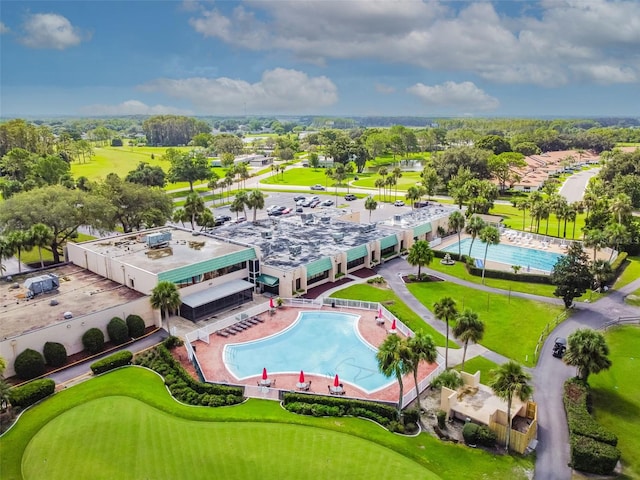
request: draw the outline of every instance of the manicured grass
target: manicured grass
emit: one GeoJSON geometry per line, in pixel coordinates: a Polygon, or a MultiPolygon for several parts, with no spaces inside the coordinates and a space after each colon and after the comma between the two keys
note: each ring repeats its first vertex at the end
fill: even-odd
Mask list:
{"type": "Polygon", "coordinates": [[[269,185],[311,186],[315,184],[320,184],[328,188],[332,187],[334,185],[334,181],[326,176],[324,168],[317,168],[319,169],[299,167],[301,168],[293,168],[282,173],[274,174],[261,180],[261,183],[269,185]]]}
{"type": "MultiPolygon", "coordinates": [[[[480,371],[480,380],[482,384],[487,384],[492,377],[491,371],[497,368],[499,365],[481,356],[477,356],[465,362],[464,368],[462,371],[472,374],[474,374],[478,371],[480,371]]],[[[455,367],[456,370],[461,371],[461,365],[455,367]]]]}
{"type": "MultiPolygon", "coordinates": [[[[26,264],[36,263],[39,267],[40,260],[40,256],[37,248],[34,248],[30,251],[22,252],[21,257],[21,261],[26,264]]],[[[42,257],[45,262],[49,261],[53,261],[53,255],[50,249],[42,248],[42,257]]],[[[96,237],[80,233],[79,233],[77,238],[71,242],[77,243],[89,240],[95,239],[96,237]]]]}
{"type": "Polygon", "coordinates": [[[640,288],[631,293],[630,295],[634,297],[627,296],[625,299],[625,302],[630,305],[640,307],[640,288]]]}
{"type": "Polygon", "coordinates": [[[624,269],[613,287],[618,289],[626,285],[639,278],[640,278],[640,256],[629,256],[625,262],[626,265],[624,269]]]}
{"type": "MultiPolygon", "coordinates": [[[[494,215],[499,215],[504,217],[503,223],[506,227],[519,230],[523,230],[523,212],[519,210],[511,205],[499,204],[495,204],[490,213],[494,215]]],[[[575,233],[575,239],[582,240],[582,229],[584,229],[586,214],[577,214],[575,233]]],[[[558,222],[552,213],[549,218],[549,227],[547,235],[556,237],[558,232],[558,222]]],[[[524,225],[524,230],[529,231],[531,223],[530,211],[527,209],[524,225]]],[[[536,232],[534,221],[533,233],[545,234],[546,230],[546,220],[541,220],[539,231],[536,232]]],[[[567,222],[567,239],[573,239],[573,222],[567,222]]],[[[562,237],[564,232],[564,221],[560,221],[560,237],[562,237]]]]}
{"type": "Polygon", "coordinates": [[[640,360],[638,353],[638,347],[640,343],[640,328],[633,326],[626,326],[609,330],[605,334],[606,340],[610,350],[611,369],[589,377],[589,382],[592,388],[593,400],[593,408],[597,421],[618,435],[618,448],[622,451],[623,478],[640,478],[640,434],[640,383],[638,379],[638,364],[640,360]]]}
{"type": "MultiPolygon", "coordinates": [[[[445,346],[446,341],[445,337],[428,324],[406,305],[391,289],[375,287],[368,284],[360,284],[347,287],[331,294],[330,296],[336,298],[359,300],[364,300],[372,302],[378,302],[382,304],[400,320],[415,332],[421,331],[432,336],[437,346],[445,346]]],[[[450,342],[450,348],[458,348],[454,343],[450,342]]]]}
{"type": "MultiPolygon", "coordinates": [[[[402,171],[402,176],[398,180],[397,184],[399,196],[404,197],[406,191],[409,187],[414,185],[421,180],[419,172],[402,171]]],[[[375,188],[375,181],[382,177],[377,174],[365,174],[359,175],[359,179],[353,183],[353,186],[368,188],[375,188]]],[[[391,190],[392,196],[395,191],[395,186],[393,186],[391,190]]]]}
{"type": "Polygon", "coordinates": [[[405,437],[392,434],[370,422],[353,418],[314,418],[290,414],[273,401],[251,400],[242,405],[228,408],[190,407],[175,402],[167,393],[160,378],[151,372],[135,367],[128,367],[104,375],[63,391],[26,412],[15,427],[0,438],[0,470],[5,480],[40,478],[214,478],[339,478],[347,471],[349,478],[505,478],[525,479],[533,467],[531,458],[497,456],[478,450],[442,442],[424,433],[416,437],[405,437]]]}
{"type": "Polygon", "coordinates": [[[484,338],[481,344],[492,350],[527,366],[534,366],[536,361],[534,354],[536,343],[546,324],[550,322],[563,311],[562,307],[512,296],[487,293],[445,281],[445,282],[411,283],[406,286],[416,298],[428,308],[432,310],[435,302],[439,301],[442,297],[449,296],[456,300],[459,312],[469,308],[478,314],[479,318],[485,323],[485,331],[484,338]]]}

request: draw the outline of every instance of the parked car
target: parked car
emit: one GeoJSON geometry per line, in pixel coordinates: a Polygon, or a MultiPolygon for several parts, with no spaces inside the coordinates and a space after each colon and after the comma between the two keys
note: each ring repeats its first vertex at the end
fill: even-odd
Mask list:
{"type": "Polygon", "coordinates": [[[327,189],[322,185],[320,184],[316,184],[312,186],[311,185],[311,190],[323,191],[327,189]]]}
{"type": "Polygon", "coordinates": [[[400,200],[396,200],[394,203],[394,206],[398,207],[405,206],[405,205],[404,201],[400,200]]]}
{"type": "Polygon", "coordinates": [[[344,197],[345,200],[348,201],[353,201],[357,199],[357,197],[353,194],[346,194],[344,197]]]}
{"type": "Polygon", "coordinates": [[[246,221],[246,217],[242,216],[240,217],[238,217],[235,222],[237,223],[241,223],[246,221]]]}
{"type": "Polygon", "coordinates": [[[321,201],[321,206],[331,206],[335,203],[331,200],[326,200],[322,202],[321,201]]]}
{"type": "Polygon", "coordinates": [[[285,207],[287,208],[283,208],[285,209],[281,211],[281,214],[284,215],[291,213],[291,208],[285,207]]]}
{"type": "Polygon", "coordinates": [[[556,337],[555,340],[553,350],[553,356],[557,358],[561,358],[565,355],[567,346],[567,342],[566,338],[562,337],[556,337]]]}
{"type": "Polygon", "coordinates": [[[297,195],[293,197],[293,200],[297,202],[301,200],[304,200],[305,198],[305,196],[303,195],[297,195]]]}
{"type": "Polygon", "coordinates": [[[303,213],[304,211],[303,207],[301,206],[297,206],[295,210],[296,213],[303,213]]]}
{"type": "Polygon", "coordinates": [[[268,207],[267,208],[266,210],[268,214],[273,211],[280,208],[278,205],[272,205],[268,207]]]}
{"type": "Polygon", "coordinates": [[[414,208],[423,208],[429,206],[429,201],[416,201],[418,202],[414,202],[414,208]]]}
{"type": "Polygon", "coordinates": [[[320,204],[320,201],[318,200],[313,200],[310,204],[309,206],[312,208],[314,208],[320,204]]]}

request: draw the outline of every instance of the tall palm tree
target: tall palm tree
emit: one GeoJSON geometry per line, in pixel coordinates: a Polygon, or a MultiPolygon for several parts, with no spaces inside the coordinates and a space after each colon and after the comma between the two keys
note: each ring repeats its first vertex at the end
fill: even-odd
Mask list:
{"type": "Polygon", "coordinates": [[[458,313],[455,300],[448,296],[442,298],[434,304],[434,313],[436,317],[446,322],[446,333],[445,356],[445,369],[448,369],[448,359],[449,337],[449,322],[455,318],[458,313]]]}
{"type": "Polygon", "coordinates": [[[611,265],[608,261],[604,260],[596,260],[590,263],[590,270],[594,280],[593,283],[593,290],[599,290],[603,288],[614,276],[611,265]]]}
{"type": "Polygon", "coordinates": [[[628,195],[624,193],[620,193],[613,198],[609,208],[612,214],[614,214],[617,218],[617,223],[622,224],[623,217],[627,217],[631,213],[633,208],[631,199],[628,195]]]}
{"type": "Polygon", "coordinates": [[[212,171],[208,182],[208,188],[212,189],[213,199],[215,205],[215,190],[220,187],[218,182],[220,179],[219,175],[214,171],[212,171]]]}
{"type": "Polygon", "coordinates": [[[167,281],[160,281],[152,291],[150,301],[152,308],[160,310],[164,313],[167,321],[167,331],[171,334],[170,323],[170,313],[178,308],[181,304],[181,300],[178,288],[174,283],[167,281]]]}
{"type": "Polygon", "coordinates": [[[394,196],[394,200],[397,199],[397,188],[398,180],[403,176],[402,171],[402,170],[399,166],[395,166],[391,174],[394,179],[395,192],[394,196]]]}
{"type": "Polygon", "coordinates": [[[468,223],[465,228],[466,233],[471,235],[472,240],[471,241],[469,248],[468,256],[471,256],[472,247],[477,235],[479,234],[486,225],[486,224],[482,218],[474,214],[470,219],[468,223]]]}
{"type": "Polygon", "coordinates": [[[185,214],[190,220],[192,230],[196,229],[195,228],[196,221],[205,209],[205,205],[203,200],[198,193],[192,192],[187,196],[185,200],[184,207],[185,214]]]}
{"type": "Polygon", "coordinates": [[[53,231],[48,226],[41,223],[39,223],[32,226],[29,231],[33,246],[37,247],[38,249],[40,264],[43,269],[44,266],[42,252],[42,248],[48,246],[54,238],[53,231]]]}
{"type": "Polygon", "coordinates": [[[421,280],[421,266],[428,266],[432,261],[434,257],[434,254],[428,242],[424,240],[416,241],[409,250],[407,261],[410,265],[418,267],[418,280],[421,280]]]}
{"type": "Polygon", "coordinates": [[[15,231],[11,231],[6,235],[5,240],[10,244],[17,255],[18,261],[18,273],[21,273],[21,255],[23,251],[30,251],[33,247],[32,239],[27,231],[13,230],[15,231]]]}
{"type": "Polygon", "coordinates": [[[413,211],[414,207],[415,202],[419,200],[422,196],[422,191],[420,187],[416,185],[412,186],[411,186],[407,189],[407,193],[405,194],[405,198],[411,205],[413,211]]]}
{"type": "Polygon", "coordinates": [[[577,211],[573,203],[568,205],[563,217],[564,221],[563,234],[563,238],[567,238],[567,222],[570,221],[574,223],[574,236],[575,234],[575,223],[577,215],[577,211]]]}
{"type": "Polygon", "coordinates": [[[512,360],[492,371],[494,377],[489,381],[489,386],[493,391],[495,395],[507,402],[507,415],[508,423],[505,449],[509,452],[510,440],[510,434],[512,425],[511,406],[514,395],[518,397],[522,402],[530,398],[532,394],[532,388],[528,383],[531,379],[530,375],[523,371],[522,366],[512,360]]]}
{"type": "Polygon", "coordinates": [[[458,239],[459,255],[458,259],[461,260],[461,243],[460,245],[461,237],[461,233],[465,225],[465,218],[462,214],[460,210],[455,210],[449,217],[448,223],[449,229],[453,230],[457,233],[458,239]]]}
{"type": "Polygon", "coordinates": [[[593,248],[593,256],[592,260],[595,261],[597,258],[597,252],[608,244],[608,239],[603,230],[593,228],[585,231],[584,245],[589,248],[593,248]]]}
{"type": "Polygon", "coordinates": [[[518,209],[523,211],[523,228],[522,226],[523,232],[525,229],[526,210],[530,207],[530,200],[525,198],[518,201],[516,205],[518,209]]]}
{"type": "Polygon", "coordinates": [[[610,359],[608,358],[609,350],[604,337],[601,333],[588,328],[575,330],[567,339],[567,348],[566,353],[563,359],[566,364],[577,367],[577,377],[586,382],[591,373],[596,374],[603,370],[609,369],[611,365],[610,359]]]}
{"type": "Polygon", "coordinates": [[[250,192],[247,197],[247,206],[253,210],[253,222],[256,223],[257,215],[257,209],[263,209],[265,204],[265,198],[263,193],[260,190],[256,189],[250,192]]]}
{"type": "Polygon", "coordinates": [[[496,245],[500,243],[500,235],[498,229],[494,227],[490,226],[486,226],[479,234],[480,240],[486,244],[484,258],[483,262],[482,281],[483,285],[484,283],[485,274],[486,268],[486,261],[489,245],[496,245]]]}
{"type": "Polygon", "coordinates": [[[617,223],[611,223],[604,229],[604,236],[608,239],[608,243],[611,248],[611,253],[609,259],[610,262],[613,257],[614,249],[619,252],[620,250],[620,244],[630,241],[630,237],[628,229],[623,224],[617,223]]]}
{"type": "Polygon", "coordinates": [[[484,332],[484,323],[479,319],[477,314],[469,309],[467,309],[459,315],[456,320],[456,323],[453,329],[453,336],[464,343],[461,369],[464,369],[464,365],[469,342],[477,343],[482,340],[484,332]]]}
{"type": "Polygon", "coordinates": [[[9,259],[15,254],[15,250],[14,246],[3,237],[0,237],[0,276],[5,269],[5,267],[2,263],[4,259],[9,259]]]}
{"type": "Polygon", "coordinates": [[[372,197],[370,196],[366,198],[365,203],[365,209],[369,211],[369,223],[371,220],[371,213],[377,209],[377,201],[372,197]]]}
{"type": "Polygon", "coordinates": [[[398,335],[392,335],[387,336],[379,348],[376,357],[380,372],[387,377],[395,376],[398,382],[399,386],[398,417],[401,415],[403,394],[403,375],[409,372],[411,363],[408,359],[410,358],[409,350],[404,340],[398,335]]]}
{"type": "Polygon", "coordinates": [[[421,411],[418,382],[418,372],[419,366],[422,361],[426,361],[428,363],[434,363],[437,359],[437,351],[435,343],[432,336],[419,331],[414,336],[407,339],[406,343],[409,351],[408,362],[410,365],[410,369],[413,374],[416,391],[418,411],[421,411]]]}

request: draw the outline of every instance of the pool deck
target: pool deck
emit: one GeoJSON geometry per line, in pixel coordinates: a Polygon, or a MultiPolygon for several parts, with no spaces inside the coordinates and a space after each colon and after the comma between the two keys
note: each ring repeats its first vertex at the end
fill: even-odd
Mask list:
{"type": "MultiPolygon", "coordinates": [[[[193,343],[196,347],[196,354],[202,368],[205,378],[210,381],[234,384],[243,384],[256,387],[261,378],[262,371],[257,371],[255,376],[241,380],[237,378],[227,369],[223,359],[223,350],[225,345],[229,343],[242,343],[270,336],[287,328],[297,319],[299,312],[310,310],[293,307],[284,307],[276,310],[275,315],[263,314],[259,316],[266,321],[233,336],[223,337],[214,334],[210,335],[210,344],[199,340],[193,343]]],[[[339,311],[359,315],[358,324],[358,329],[363,338],[372,345],[379,346],[388,335],[387,331],[391,326],[388,320],[384,326],[376,324],[376,312],[372,311],[341,308],[322,307],[322,310],[339,311]]],[[[342,381],[347,395],[345,396],[397,402],[399,393],[399,385],[395,380],[391,385],[370,394],[349,383],[342,381]]],[[[328,394],[328,387],[333,384],[333,379],[323,375],[313,375],[305,373],[305,381],[311,381],[310,393],[328,394]]],[[[275,381],[275,388],[287,390],[297,390],[296,385],[299,378],[299,370],[297,373],[285,374],[273,374],[269,372],[269,378],[275,381]]],[[[423,379],[438,366],[422,362],[418,372],[418,380],[423,379]]],[[[404,389],[405,393],[414,386],[413,376],[409,374],[404,377],[404,389]]]]}

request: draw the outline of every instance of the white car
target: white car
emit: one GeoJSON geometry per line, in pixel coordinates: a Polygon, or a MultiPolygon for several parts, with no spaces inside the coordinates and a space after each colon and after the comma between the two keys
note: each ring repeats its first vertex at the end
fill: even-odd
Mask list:
{"type": "Polygon", "coordinates": [[[405,206],[405,205],[404,201],[400,200],[397,200],[394,202],[394,206],[401,207],[401,206],[405,206]]]}

